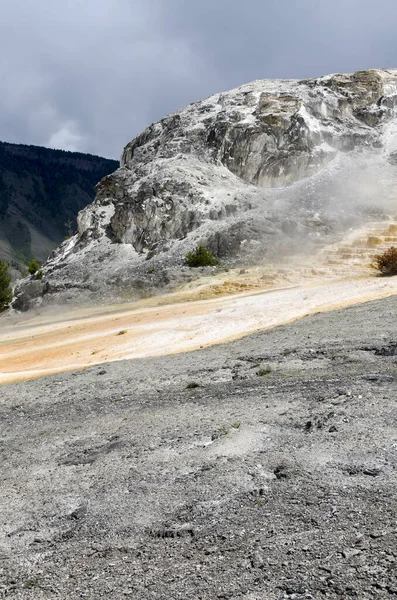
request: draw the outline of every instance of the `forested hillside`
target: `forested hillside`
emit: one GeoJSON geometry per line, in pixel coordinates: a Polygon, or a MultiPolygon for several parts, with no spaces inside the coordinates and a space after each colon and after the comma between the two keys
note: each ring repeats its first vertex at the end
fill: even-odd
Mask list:
{"type": "Polygon", "coordinates": [[[94,187],[102,178],[115,170],[119,166],[116,161],[87,154],[0,142],[0,258],[15,266],[24,264],[34,256],[43,262],[62,239],[75,231],[77,213],[94,199],[95,193],[94,187]]]}

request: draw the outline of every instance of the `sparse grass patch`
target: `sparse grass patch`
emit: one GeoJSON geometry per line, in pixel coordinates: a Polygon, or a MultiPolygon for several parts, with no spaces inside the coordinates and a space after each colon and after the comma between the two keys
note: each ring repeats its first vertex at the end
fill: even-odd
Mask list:
{"type": "Polygon", "coordinates": [[[393,246],[381,254],[374,256],[373,267],[379,271],[382,275],[386,276],[390,276],[397,275],[397,248],[393,246]]]}

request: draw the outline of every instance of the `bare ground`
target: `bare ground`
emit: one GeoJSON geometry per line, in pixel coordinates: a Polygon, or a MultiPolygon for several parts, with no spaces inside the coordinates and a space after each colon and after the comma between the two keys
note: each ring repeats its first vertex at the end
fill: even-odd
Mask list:
{"type": "Polygon", "coordinates": [[[390,598],[397,594],[396,545],[396,468],[397,458],[396,407],[397,351],[396,296],[336,311],[318,314],[231,342],[177,355],[115,362],[1,387],[0,590],[0,597],[21,599],[130,598],[158,600],[236,598],[248,600],[390,598]]]}

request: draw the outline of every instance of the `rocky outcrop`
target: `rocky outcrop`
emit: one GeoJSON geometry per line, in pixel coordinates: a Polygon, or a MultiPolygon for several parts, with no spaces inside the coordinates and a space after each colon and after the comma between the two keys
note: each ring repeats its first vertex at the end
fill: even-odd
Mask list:
{"type": "Polygon", "coordinates": [[[345,227],[360,214],[360,205],[368,205],[368,185],[360,185],[371,174],[372,180],[387,182],[381,198],[371,198],[374,206],[389,195],[392,162],[387,160],[396,152],[394,131],[397,101],[397,70],[370,70],[348,75],[337,74],[310,80],[257,81],[193,104],[150,126],[125,147],[121,159],[120,168],[98,183],[96,200],[78,215],[78,235],[59,247],[43,268],[44,275],[49,284],[48,296],[68,286],[88,290],[94,297],[144,288],[148,294],[166,281],[179,281],[183,273],[183,257],[194,245],[203,240],[221,256],[230,260],[257,260],[279,250],[283,237],[301,236],[304,240],[335,229],[335,223],[345,227]],[[352,186],[352,176],[357,184],[352,186]]]}

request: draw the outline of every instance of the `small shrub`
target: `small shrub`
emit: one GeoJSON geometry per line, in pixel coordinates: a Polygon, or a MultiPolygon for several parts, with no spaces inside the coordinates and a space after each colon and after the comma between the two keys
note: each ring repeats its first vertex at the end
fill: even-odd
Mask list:
{"type": "Polygon", "coordinates": [[[190,267],[194,267],[215,266],[219,264],[218,258],[213,255],[204,245],[199,245],[195,250],[188,252],[185,258],[185,263],[190,267]]]}
{"type": "Polygon", "coordinates": [[[148,260],[152,259],[155,255],[156,253],[152,250],[148,251],[148,252],[146,256],[146,260],[148,260]]]}
{"type": "Polygon", "coordinates": [[[28,270],[29,274],[34,275],[40,269],[40,265],[36,259],[32,259],[28,264],[28,270]]]}
{"type": "Polygon", "coordinates": [[[397,248],[393,246],[381,254],[375,256],[374,259],[373,266],[383,275],[388,276],[397,275],[397,248]]]}
{"type": "Polygon", "coordinates": [[[22,582],[22,588],[27,589],[32,589],[38,587],[38,583],[36,579],[28,579],[22,582]]]}
{"type": "Polygon", "coordinates": [[[195,389],[201,386],[200,385],[200,384],[194,381],[187,383],[186,389],[195,389]]]}
{"type": "Polygon", "coordinates": [[[35,275],[34,279],[37,280],[41,280],[43,277],[43,272],[42,270],[38,270],[35,275]]]}
{"type": "Polygon", "coordinates": [[[271,367],[268,365],[261,365],[258,371],[257,372],[258,375],[262,377],[270,374],[272,371],[271,367]]]}
{"type": "Polygon", "coordinates": [[[12,299],[12,289],[10,285],[11,278],[8,274],[8,265],[0,260],[0,312],[7,308],[12,299]]]}

